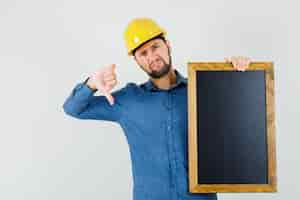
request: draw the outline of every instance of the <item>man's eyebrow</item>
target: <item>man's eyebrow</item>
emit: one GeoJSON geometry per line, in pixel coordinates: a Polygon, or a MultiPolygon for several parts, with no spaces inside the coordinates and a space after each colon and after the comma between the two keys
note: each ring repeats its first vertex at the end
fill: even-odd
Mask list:
{"type": "Polygon", "coordinates": [[[153,47],[152,48],[160,44],[157,42],[154,43],[150,45],[152,46],[149,47],[153,47]]]}
{"type": "Polygon", "coordinates": [[[146,53],[146,50],[143,50],[139,53],[142,54],[146,53]]]}
{"type": "MultiPolygon", "coordinates": [[[[157,42],[153,42],[155,43],[151,44],[151,48],[152,47],[156,45],[159,45],[159,43],[157,42]]],[[[146,51],[148,50],[144,49],[146,50],[143,50],[139,53],[142,54],[146,53],[146,51]]]]}

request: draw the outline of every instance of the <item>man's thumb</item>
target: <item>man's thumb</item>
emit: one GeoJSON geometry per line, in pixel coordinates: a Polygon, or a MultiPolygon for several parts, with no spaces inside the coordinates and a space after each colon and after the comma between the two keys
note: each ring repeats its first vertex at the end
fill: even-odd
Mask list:
{"type": "Polygon", "coordinates": [[[115,64],[111,64],[107,66],[109,67],[108,68],[112,70],[115,70],[116,66],[115,64]]]}
{"type": "Polygon", "coordinates": [[[105,94],[104,95],[110,104],[111,105],[115,104],[114,103],[114,98],[109,92],[105,92],[105,94]]]}

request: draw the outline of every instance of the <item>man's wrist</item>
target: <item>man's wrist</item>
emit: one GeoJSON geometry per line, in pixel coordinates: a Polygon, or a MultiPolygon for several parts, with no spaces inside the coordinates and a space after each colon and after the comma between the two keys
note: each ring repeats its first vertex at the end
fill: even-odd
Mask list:
{"type": "Polygon", "coordinates": [[[90,77],[88,77],[84,82],[85,86],[86,84],[87,86],[88,87],[95,92],[97,91],[97,88],[90,83],[90,77]]]}

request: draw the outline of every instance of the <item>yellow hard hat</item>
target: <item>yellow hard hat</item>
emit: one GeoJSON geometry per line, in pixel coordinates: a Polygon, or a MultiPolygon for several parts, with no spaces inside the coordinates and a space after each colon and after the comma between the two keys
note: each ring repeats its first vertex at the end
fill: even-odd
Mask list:
{"type": "Polygon", "coordinates": [[[129,22],[129,23],[124,33],[124,37],[125,43],[127,49],[128,55],[132,55],[133,50],[140,46],[140,45],[157,36],[163,34],[164,37],[166,35],[166,31],[162,28],[153,20],[149,18],[136,18],[129,22]]]}

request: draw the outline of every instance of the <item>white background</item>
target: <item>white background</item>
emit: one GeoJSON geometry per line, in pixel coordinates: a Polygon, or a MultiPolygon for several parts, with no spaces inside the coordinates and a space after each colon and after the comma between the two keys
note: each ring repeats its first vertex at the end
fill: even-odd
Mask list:
{"type": "Polygon", "coordinates": [[[78,120],[65,115],[62,105],[76,83],[83,81],[91,72],[107,64],[116,63],[119,83],[117,89],[129,82],[145,82],[147,77],[131,58],[127,56],[123,39],[123,32],[128,22],[135,17],[151,17],[168,31],[168,38],[171,42],[174,66],[186,77],[187,61],[223,61],[225,56],[238,55],[248,56],[254,61],[273,61],[275,69],[277,162],[278,168],[278,193],[265,193],[219,194],[219,199],[229,200],[266,199],[298,199],[300,194],[299,173],[300,164],[299,157],[299,118],[300,86],[299,75],[300,71],[299,58],[299,21],[300,15],[295,0],[273,1],[252,0],[248,1],[219,0],[201,1],[160,1],[156,0],[148,1],[134,0],[130,1],[72,0],[54,0],[50,1],[32,0],[0,0],[0,91],[1,95],[0,106],[0,200],[61,200],[132,199],[131,163],[126,139],[119,125],[110,122],[87,120],[78,120]]]}

